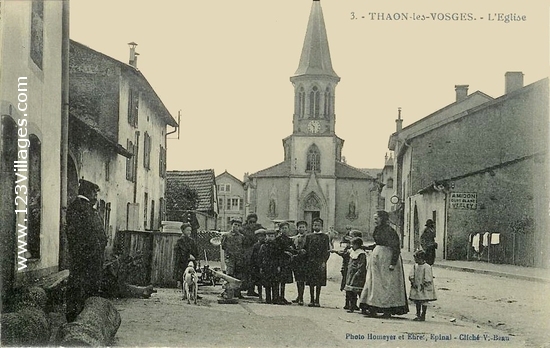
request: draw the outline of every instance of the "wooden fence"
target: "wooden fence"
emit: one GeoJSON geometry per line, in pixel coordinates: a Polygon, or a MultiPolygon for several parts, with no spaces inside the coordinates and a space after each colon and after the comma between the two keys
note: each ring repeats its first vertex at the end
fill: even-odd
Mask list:
{"type": "MultiPolygon", "coordinates": [[[[174,257],[173,252],[175,244],[180,237],[181,233],[149,231],[126,231],[118,231],[115,240],[115,252],[121,256],[132,256],[141,255],[141,268],[142,272],[136,272],[139,274],[132,274],[128,279],[129,282],[138,285],[143,285],[152,284],[156,286],[169,287],[173,287],[177,284],[173,276],[174,268],[174,257]]],[[[205,260],[205,250],[208,261],[220,261],[220,253],[219,248],[210,244],[210,239],[219,235],[215,232],[207,231],[198,231],[196,240],[199,253],[196,257],[200,260],[205,260]]]]}

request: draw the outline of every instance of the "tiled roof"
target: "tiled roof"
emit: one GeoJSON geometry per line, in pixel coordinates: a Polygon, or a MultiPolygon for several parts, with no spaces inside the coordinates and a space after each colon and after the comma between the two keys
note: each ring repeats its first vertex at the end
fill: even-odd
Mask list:
{"type": "Polygon", "coordinates": [[[215,177],[213,169],[208,169],[204,170],[178,171],[167,171],[167,181],[179,181],[186,184],[197,192],[199,198],[197,210],[207,212],[214,210],[213,200],[214,198],[214,193],[215,177]]]}
{"type": "Polygon", "coordinates": [[[374,180],[373,174],[370,175],[357,168],[351,166],[342,162],[336,162],[335,171],[336,177],[339,179],[367,179],[374,180]]]}
{"type": "MultiPolygon", "coordinates": [[[[382,169],[376,168],[356,168],[362,172],[367,174],[373,177],[375,177],[382,172],[382,169]]],[[[393,162],[391,162],[391,166],[393,166],[393,162]]],[[[389,165],[389,162],[388,164],[385,165],[389,165]]]]}
{"type": "Polygon", "coordinates": [[[252,174],[248,176],[250,177],[289,177],[290,175],[290,161],[285,161],[268,168],[262,170],[252,174]]]}
{"type": "Polygon", "coordinates": [[[144,90],[147,94],[149,98],[148,101],[154,107],[156,107],[159,112],[159,116],[169,125],[176,128],[178,124],[166,107],[149,82],[145,77],[140,70],[133,66],[113,58],[101,52],[95,50],[83,44],[78,42],[71,39],[69,44],[72,46],[77,46],[88,51],[93,53],[98,54],[114,62],[120,66],[135,74],[138,78],[144,87],[144,90]]]}

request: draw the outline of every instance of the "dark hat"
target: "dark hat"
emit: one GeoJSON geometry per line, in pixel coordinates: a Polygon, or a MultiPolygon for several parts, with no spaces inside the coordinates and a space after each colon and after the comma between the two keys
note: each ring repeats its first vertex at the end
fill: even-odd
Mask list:
{"type": "Polygon", "coordinates": [[[258,220],[258,217],[256,213],[250,213],[247,217],[246,219],[247,221],[252,218],[256,218],[254,219],[258,220]]]}
{"type": "Polygon", "coordinates": [[[189,223],[183,223],[181,227],[182,232],[185,228],[189,227],[192,228],[192,225],[189,223]]]}
{"type": "Polygon", "coordinates": [[[355,238],[352,238],[350,242],[351,244],[355,244],[361,246],[363,245],[363,241],[362,238],[358,237],[353,237],[355,238]]]}
{"type": "Polygon", "coordinates": [[[286,226],[290,227],[290,226],[289,222],[285,221],[282,222],[281,221],[278,225],[279,230],[281,227],[286,226]]]}
{"type": "Polygon", "coordinates": [[[231,223],[237,222],[241,224],[242,224],[242,218],[238,217],[234,217],[230,219],[230,223],[233,224],[231,223]]]}
{"type": "Polygon", "coordinates": [[[350,237],[362,237],[363,235],[361,231],[357,230],[351,230],[349,233],[350,237]]]}
{"type": "Polygon", "coordinates": [[[426,220],[425,226],[434,226],[435,224],[433,220],[431,219],[427,219],[429,220],[426,220]]]}
{"type": "Polygon", "coordinates": [[[380,219],[385,220],[383,221],[388,221],[389,219],[389,213],[383,210],[380,210],[376,212],[376,213],[380,219]]]}
{"type": "Polygon", "coordinates": [[[259,229],[254,232],[256,236],[257,235],[265,235],[267,231],[266,229],[261,228],[259,229]]]}
{"type": "Polygon", "coordinates": [[[424,260],[426,255],[424,250],[422,249],[418,249],[413,253],[413,257],[416,258],[420,258],[424,260]]]}
{"type": "Polygon", "coordinates": [[[99,192],[100,190],[99,186],[96,184],[92,182],[83,179],[79,179],[79,186],[78,193],[80,194],[84,194],[94,192],[99,192]]]}
{"type": "Polygon", "coordinates": [[[314,218],[312,221],[312,225],[313,223],[318,221],[322,224],[324,223],[322,219],[319,217],[314,218]]]}
{"type": "Polygon", "coordinates": [[[299,221],[296,223],[296,225],[297,227],[301,225],[305,225],[307,228],[308,224],[307,221],[303,220],[299,221]]]}

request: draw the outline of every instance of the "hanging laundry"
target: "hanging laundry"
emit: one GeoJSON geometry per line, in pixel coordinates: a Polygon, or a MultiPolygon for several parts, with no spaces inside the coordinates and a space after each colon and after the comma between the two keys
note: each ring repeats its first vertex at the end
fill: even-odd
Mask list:
{"type": "Polygon", "coordinates": [[[485,232],[483,236],[482,245],[485,247],[489,246],[489,237],[490,233],[489,232],[485,232]]]}
{"type": "Polygon", "coordinates": [[[480,234],[478,233],[477,233],[473,236],[472,241],[472,245],[475,251],[478,252],[479,252],[480,247],[479,249],[480,234]]]}
{"type": "Polygon", "coordinates": [[[500,233],[492,233],[491,236],[491,244],[499,244],[500,242],[500,233]]]}

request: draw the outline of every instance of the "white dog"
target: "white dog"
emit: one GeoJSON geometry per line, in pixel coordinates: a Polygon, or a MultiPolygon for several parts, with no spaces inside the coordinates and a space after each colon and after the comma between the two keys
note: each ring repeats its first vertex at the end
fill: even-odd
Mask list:
{"type": "Polygon", "coordinates": [[[183,274],[183,299],[187,299],[188,305],[192,296],[195,305],[197,303],[198,283],[198,277],[196,272],[194,268],[194,264],[191,260],[188,265],[183,274]]]}

